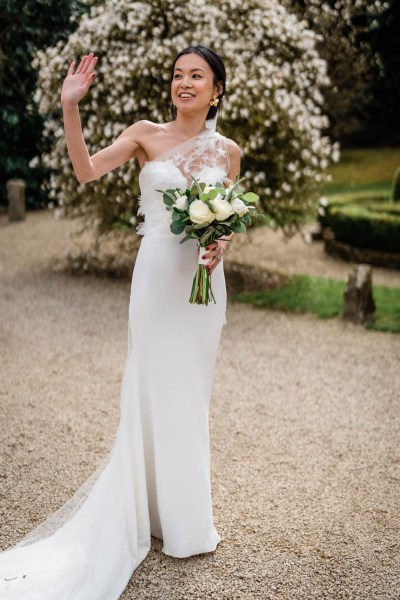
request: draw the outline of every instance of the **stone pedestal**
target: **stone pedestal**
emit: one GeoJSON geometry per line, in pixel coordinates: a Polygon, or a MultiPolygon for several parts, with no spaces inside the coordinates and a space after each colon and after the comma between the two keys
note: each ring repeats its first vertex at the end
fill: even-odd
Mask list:
{"type": "Polygon", "coordinates": [[[350,271],[346,289],[344,293],[344,300],[343,319],[355,323],[363,323],[374,320],[375,304],[372,293],[372,270],[370,265],[361,264],[356,266],[350,271]]]}
{"type": "Polygon", "coordinates": [[[25,201],[25,182],[20,179],[10,179],[6,184],[8,199],[9,207],[8,209],[9,221],[15,221],[24,220],[26,212],[25,201]]]}

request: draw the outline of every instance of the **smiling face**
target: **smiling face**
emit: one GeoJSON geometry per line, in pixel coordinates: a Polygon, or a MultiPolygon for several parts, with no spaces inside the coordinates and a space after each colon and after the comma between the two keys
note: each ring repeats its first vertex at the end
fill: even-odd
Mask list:
{"type": "Polygon", "coordinates": [[[185,112],[201,111],[207,114],[210,108],[210,101],[213,95],[221,92],[220,87],[214,85],[214,74],[208,63],[202,57],[195,53],[191,53],[182,55],[175,64],[171,86],[171,98],[178,111],[185,112]]]}

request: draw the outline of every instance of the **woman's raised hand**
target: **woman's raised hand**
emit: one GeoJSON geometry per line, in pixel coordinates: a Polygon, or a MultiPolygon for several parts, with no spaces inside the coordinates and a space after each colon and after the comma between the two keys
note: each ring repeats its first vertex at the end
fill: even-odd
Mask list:
{"type": "Polygon", "coordinates": [[[86,95],[94,78],[94,68],[98,59],[92,52],[88,55],[83,57],[75,72],[75,62],[72,62],[69,67],[68,73],[63,83],[61,94],[61,101],[63,105],[77,105],[82,98],[86,95]]]}

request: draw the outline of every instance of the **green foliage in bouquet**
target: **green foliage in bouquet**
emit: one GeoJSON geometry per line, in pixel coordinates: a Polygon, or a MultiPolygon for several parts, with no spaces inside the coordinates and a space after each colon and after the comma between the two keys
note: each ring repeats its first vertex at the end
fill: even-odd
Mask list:
{"type": "Polygon", "coordinates": [[[180,242],[181,243],[189,239],[197,239],[201,247],[232,233],[244,233],[252,223],[252,217],[263,217],[258,213],[251,215],[250,211],[256,208],[251,204],[258,200],[258,196],[252,192],[239,192],[236,187],[246,178],[238,179],[231,187],[227,188],[221,183],[216,183],[215,186],[209,187],[193,178],[194,182],[191,188],[184,191],[172,189],[163,192],[163,201],[172,212],[172,221],[170,227],[172,233],[179,234],[185,231],[186,235],[180,242]],[[243,204],[241,214],[232,209],[232,213],[223,220],[218,221],[215,202],[220,196],[225,202],[238,201],[243,204]],[[191,215],[191,207],[195,201],[204,203],[209,209],[206,213],[210,218],[202,222],[192,222],[191,215]],[[177,206],[177,199],[184,195],[187,199],[187,209],[177,206]]]}
{"type": "MultiPolygon", "coordinates": [[[[172,211],[172,217],[170,228],[172,233],[179,235],[185,232],[185,236],[179,242],[183,243],[189,239],[197,240],[200,248],[204,248],[209,244],[233,233],[244,233],[251,224],[254,217],[264,217],[259,213],[251,213],[257,209],[252,204],[258,201],[258,195],[252,192],[243,192],[238,189],[239,184],[246,179],[236,177],[236,181],[227,188],[221,183],[209,186],[192,176],[193,182],[192,187],[185,190],[178,189],[156,190],[163,194],[163,200],[167,210],[172,211]]],[[[197,304],[207,304],[212,300],[216,302],[212,291],[211,276],[206,266],[200,262],[194,278],[189,302],[197,304]]]]}

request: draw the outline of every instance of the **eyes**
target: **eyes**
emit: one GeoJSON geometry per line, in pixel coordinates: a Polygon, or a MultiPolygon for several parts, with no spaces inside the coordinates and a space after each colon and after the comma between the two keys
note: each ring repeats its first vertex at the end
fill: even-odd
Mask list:
{"type": "MultiPolygon", "coordinates": [[[[182,77],[182,74],[178,73],[177,73],[175,74],[174,75],[174,79],[178,79],[182,77]]],[[[192,76],[192,78],[199,77],[197,78],[202,78],[202,76],[200,74],[196,73],[195,72],[192,76]]]]}

